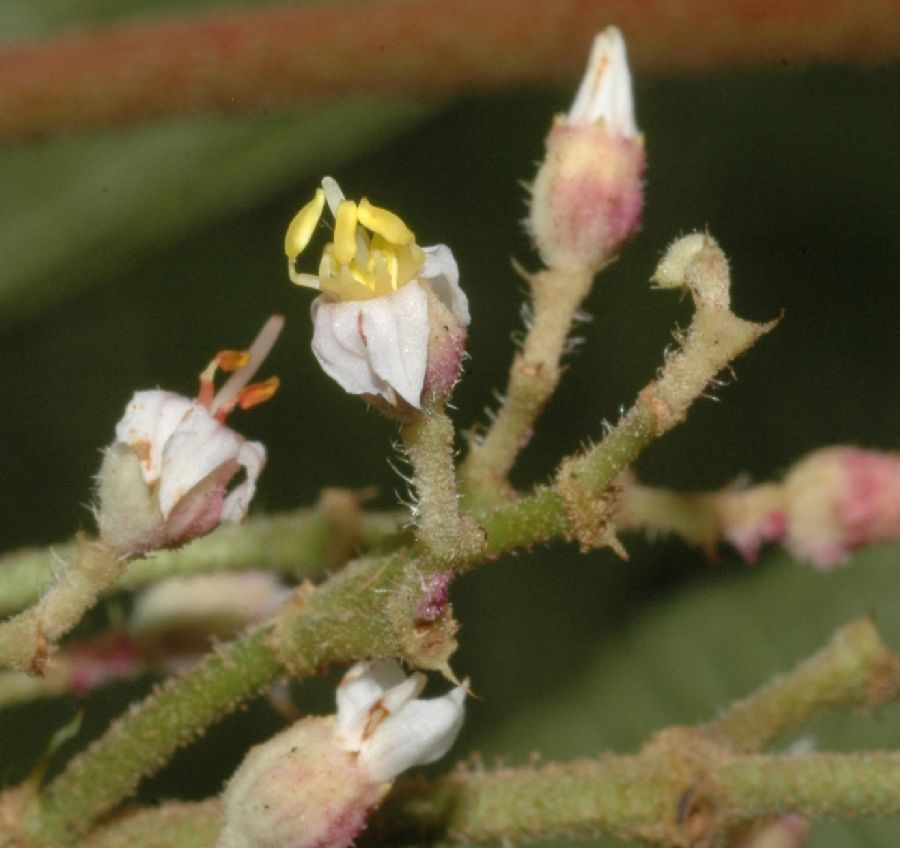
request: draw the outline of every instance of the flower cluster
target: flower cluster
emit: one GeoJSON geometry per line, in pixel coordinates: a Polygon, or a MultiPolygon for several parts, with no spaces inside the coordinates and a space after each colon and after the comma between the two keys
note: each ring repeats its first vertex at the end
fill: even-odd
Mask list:
{"type": "Polygon", "coordinates": [[[396,214],[373,205],[365,198],[358,203],[345,198],[337,183],[327,176],[311,201],[300,210],[289,225],[285,239],[290,278],[294,283],[322,292],[311,306],[314,329],[312,349],[324,371],[350,393],[364,396],[392,412],[415,410],[448,396],[458,378],[469,318],[468,301],[459,284],[459,271],[450,249],[444,245],[419,247],[412,232],[396,214]],[[308,246],[326,205],[335,219],[333,240],[323,249],[317,275],[296,272],[296,260],[308,246]]]}
{"type": "Polygon", "coordinates": [[[418,699],[426,680],[421,673],[407,678],[395,661],[384,661],[356,663],[347,673],[337,691],[337,716],[303,719],[265,743],[252,749],[232,778],[223,794],[224,822],[216,848],[346,848],[363,829],[369,812],[380,803],[398,774],[416,765],[431,763],[443,756],[454,742],[463,722],[465,687],[460,685],[441,697],[428,700],[418,699]]]}

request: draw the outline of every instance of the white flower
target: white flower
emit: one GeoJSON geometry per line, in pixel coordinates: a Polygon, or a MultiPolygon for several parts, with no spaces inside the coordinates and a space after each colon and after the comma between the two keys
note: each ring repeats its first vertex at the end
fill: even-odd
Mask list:
{"type": "Polygon", "coordinates": [[[345,750],[358,753],[360,765],[377,781],[387,781],[413,766],[431,763],[442,757],[452,745],[462,726],[464,715],[465,687],[458,686],[442,697],[428,700],[417,699],[427,682],[423,674],[417,673],[407,678],[394,660],[357,663],[348,671],[338,689],[336,734],[339,743],[345,750]]]}
{"type": "Polygon", "coordinates": [[[337,691],[337,716],[304,718],[273,738],[251,750],[233,776],[223,795],[224,820],[216,848],[347,848],[364,828],[370,812],[380,804],[399,772],[416,765],[432,762],[447,752],[462,725],[465,690],[461,685],[438,699],[416,700],[424,685],[424,676],[418,673],[407,679],[395,661],[360,662],[349,670],[337,691]]]}
{"type": "Polygon", "coordinates": [[[116,440],[106,452],[98,483],[99,496],[98,522],[103,540],[127,554],[180,545],[215,528],[221,522],[240,522],[246,514],[267,455],[262,444],[248,441],[222,423],[235,404],[247,408],[271,397],[278,385],[278,379],[247,385],[279,334],[283,321],[278,317],[269,320],[249,352],[222,351],[201,376],[198,400],[192,400],[164,390],[139,391],[133,396],[116,428],[116,440]],[[212,380],[217,368],[236,371],[216,395],[212,380]],[[245,474],[244,479],[228,491],[229,484],[241,469],[245,474]]]}
{"type": "Polygon", "coordinates": [[[127,446],[137,455],[141,465],[143,479],[148,488],[157,490],[160,510],[164,520],[201,516],[210,511],[215,513],[214,527],[219,521],[241,522],[255,492],[256,480],[265,462],[266,454],[262,444],[248,441],[213,417],[208,410],[197,402],[167,391],[150,390],[136,392],[116,428],[116,441],[127,446]],[[246,478],[226,495],[224,487],[242,466],[246,472],[246,478]]]}
{"type": "Polygon", "coordinates": [[[632,82],[625,43],[619,28],[609,27],[595,37],[587,69],[565,120],[568,124],[592,125],[602,121],[607,130],[628,138],[636,138],[639,134],[636,124],[633,97],[632,82]]]}
{"type": "Polygon", "coordinates": [[[295,216],[286,233],[285,248],[289,261],[289,275],[294,282],[323,292],[310,307],[315,330],[311,347],[323,370],[349,393],[383,398],[389,405],[397,405],[398,397],[412,408],[421,409],[423,392],[429,384],[439,384],[443,392],[449,366],[454,366],[450,386],[456,379],[462,347],[459,337],[470,322],[467,299],[459,284],[459,270],[449,248],[443,245],[422,248],[417,245],[413,234],[395,214],[373,206],[365,199],[358,203],[345,199],[334,179],[325,178],[315,197],[295,216]],[[297,273],[293,263],[309,242],[326,202],[335,218],[334,241],[325,246],[317,275],[297,273]],[[435,314],[442,306],[451,326],[444,326],[444,335],[435,332],[435,314]],[[452,363],[444,355],[444,336],[451,340],[453,349],[458,352],[452,363]],[[440,372],[429,382],[429,365],[440,360],[440,372]]]}

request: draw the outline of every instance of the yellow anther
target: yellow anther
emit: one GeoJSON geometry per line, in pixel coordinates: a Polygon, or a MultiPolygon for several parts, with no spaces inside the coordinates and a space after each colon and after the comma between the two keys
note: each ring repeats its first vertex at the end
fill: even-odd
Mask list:
{"type": "Polygon", "coordinates": [[[339,203],[335,217],[334,240],[334,257],[340,265],[347,265],[355,255],[357,250],[356,232],[357,220],[357,206],[354,201],[345,199],[339,203]]]}
{"type": "Polygon", "coordinates": [[[390,243],[397,245],[404,245],[412,243],[416,237],[412,232],[397,215],[385,209],[374,206],[364,197],[359,204],[357,212],[359,222],[367,229],[381,236],[390,243]]]}
{"type": "Polygon", "coordinates": [[[306,248],[311,239],[317,224],[321,217],[326,199],[322,188],[316,190],[315,197],[297,213],[289,224],[285,237],[285,252],[289,258],[294,259],[306,248]]]}

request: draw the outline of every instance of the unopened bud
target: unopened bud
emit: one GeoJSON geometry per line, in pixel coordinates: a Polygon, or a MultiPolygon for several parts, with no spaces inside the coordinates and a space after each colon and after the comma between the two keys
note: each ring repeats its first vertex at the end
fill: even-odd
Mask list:
{"type": "Polygon", "coordinates": [[[797,559],[827,571],[845,562],[853,551],[870,544],[900,540],[900,454],[864,450],[855,447],[835,446],[813,452],[794,465],[781,484],[768,484],[747,489],[724,491],[717,500],[722,533],[749,560],[754,560],[764,542],[779,542],[797,559]]]}
{"type": "Polygon", "coordinates": [[[854,447],[832,447],[815,452],[793,467],[784,482],[788,518],[785,545],[793,555],[822,569],[830,569],[844,562],[853,551],[865,545],[900,539],[900,453],[869,451],[854,447]]]}
{"type": "Polygon", "coordinates": [[[618,29],[611,27],[595,38],[587,71],[569,113],[557,117],[546,140],[546,155],[533,184],[530,212],[527,224],[544,261],[550,267],[598,271],[638,229],[643,203],[642,179],[645,163],[644,144],[635,124],[631,78],[624,41],[618,29]]]}

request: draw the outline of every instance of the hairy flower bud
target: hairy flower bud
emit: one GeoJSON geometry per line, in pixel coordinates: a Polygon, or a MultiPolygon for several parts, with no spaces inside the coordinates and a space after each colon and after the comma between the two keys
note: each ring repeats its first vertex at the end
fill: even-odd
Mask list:
{"type": "Polygon", "coordinates": [[[362,395],[387,414],[400,417],[447,398],[458,379],[470,317],[467,299],[459,285],[459,271],[450,249],[444,245],[421,248],[402,220],[390,211],[373,206],[365,198],[359,203],[346,199],[335,181],[327,176],[312,201],[300,210],[290,224],[285,239],[290,279],[297,284],[322,291],[311,307],[314,329],[312,349],[324,371],[349,393],[362,395]],[[298,273],[293,266],[298,256],[306,249],[327,203],[335,218],[334,241],[325,245],[317,275],[298,273]]]}
{"type": "Polygon", "coordinates": [[[462,725],[465,690],[460,686],[438,699],[417,700],[426,680],[420,673],[406,678],[395,661],[381,661],[373,663],[360,663],[351,668],[337,690],[337,716],[305,718],[267,742],[253,748],[233,776],[223,795],[225,820],[216,848],[347,848],[364,828],[369,812],[380,803],[397,774],[415,765],[430,763],[447,753],[462,725]]]}
{"type": "Polygon", "coordinates": [[[788,518],[785,536],[785,546],[797,558],[811,563],[822,569],[830,569],[844,562],[851,552],[865,545],[900,539],[900,454],[869,451],[854,447],[832,447],[815,452],[796,464],[785,479],[785,499],[788,518]]]}
{"type": "Polygon", "coordinates": [[[278,385],[278,379],[247,385],[277,337],[283,322],[278,316],[269,321],[249,351],[222,351],[201,375],[199,396],[195,401],[164,390],[139,391],[134,395],[116,429],[116,440],[105,452],[97,483],[97,520],[102,541],[126,555],[179,546],[214,529],[221,522],[241,522],[255,491],[255,482],[265,463],[265,449],[259,442],[249,442],[222,423],[236,404],[246,409],[271,397],[278,385]],[[214,393],[212,379],[218,368],[235,372],[218,393],[214,393]],[[229,490],[229,483],[243,469],[245,478],[229,490]]]}
{"type": "Polygon", "coordinates": [[[744,490],[724,492],[719,499],[719,514],[724,536],[749,560],[755,560],[762,543],[780,541],[795,558],[825,570],[839,566],[858,548],[879,542],[900,540],[900,454],[865,450],[847,446],[835,446],[813,452],[794,465],[781,484],[768,484],[744,490]]]}
{"type": "Polygon", "coordinates": [[[631,79],[624,41],[618,29],[611,27],[595,38],[587,71],[568,115],[557,116],[546,140],[546,154],[534,182],[527,226],[545,263],[550,267],[599,270],[638,229],[643,202],[642,179],[645,161],[643,140],[635,124],[631,79]]]}

